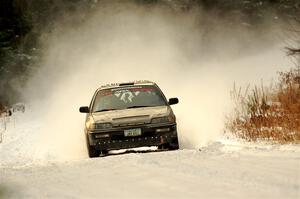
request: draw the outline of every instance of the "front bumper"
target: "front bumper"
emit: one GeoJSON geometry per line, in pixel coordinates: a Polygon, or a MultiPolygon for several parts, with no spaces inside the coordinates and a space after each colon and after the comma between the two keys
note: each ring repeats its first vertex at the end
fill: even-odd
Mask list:
{"type": "Polygon", "coordinates": [[[168,124],[166,125],[154,125],[134,126],[122,128],[118,128],[112,129],[108,131],[96,132],[87,132],[90,145],[95,147],[95,149],[100,150],[112,150],[132,148],[147,146],[156,146],[164,144],[168,144],[175,147],[178,146],[177,129],[175,124],[168,124]],[[133,137],[126,137],[123,130],[132,129],[134,128],[141,128],[141,135],[133,137]],[[108,134],[110,137],[100,138],[96,138],[96,134],[108,134]],[[161,132],[157,129],[170,129],[167,131],[161,132]]]}

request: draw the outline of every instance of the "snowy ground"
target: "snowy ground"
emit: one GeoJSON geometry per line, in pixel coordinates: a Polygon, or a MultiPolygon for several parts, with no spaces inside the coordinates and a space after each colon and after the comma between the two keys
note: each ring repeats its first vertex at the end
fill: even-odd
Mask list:
{"type": "Polygon", "coordinates": [[[288,145],[284,146],[274,145],[244,143],[230,138],[222,138],[200,149],[182,149],[177,151],[140,153],[128,153],[93,159],[84,158],[69,160],[56,160],[50,156],[41,157],[33,144],[37,136],[28,136],[34,128],[39,129],[38,125],[28,121],[16,127],[12,119],[4,135],[4,139],[0,146],[0,198],[300,198],[300,145],[288,145]]]}

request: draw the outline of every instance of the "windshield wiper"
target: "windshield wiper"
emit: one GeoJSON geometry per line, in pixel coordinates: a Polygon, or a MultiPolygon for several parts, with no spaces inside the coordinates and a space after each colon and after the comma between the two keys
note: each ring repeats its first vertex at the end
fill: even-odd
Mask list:
{"type": "Polygon", "coordinates": [[[142,106],[133,106],[127,107],[127,109],[134,108],[148,107],[151,107],[149,106],[144,106],[140,105],[142,106]]]}
{"type": "Polygon", "coordinates": [[[103,109],[95,111],[94,112],[94,113],[98,112],[102,112],[106,111],[117,110],[115,109],[103,109]]]}

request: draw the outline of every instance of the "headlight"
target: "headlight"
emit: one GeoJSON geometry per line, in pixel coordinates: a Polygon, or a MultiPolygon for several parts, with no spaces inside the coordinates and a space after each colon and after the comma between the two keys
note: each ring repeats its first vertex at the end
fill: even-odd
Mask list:
{"type": "Polygon", "coordinates": [[[107,129],[112,128],[112,124],[110,123],[95,123],[95,129],[107,129]]]}
{"type": "Polygon", "coordinates": [[[88,122],[86,125],[86,126],[89,131],[98,130],[108,129],[112,128],[112,124],[110,123],[98,123],[88,122]]]}
{"type": "Polygon", "coordinates": [[[170,116],[163,117],[153,118],[151,122],[151,123],[155,124],[160,123],[175,123],[176,121],[176,119],[174,115],[172,114],[168,115],[170,116]]]}
{"type": "Polygon", "coordinates": [[[152,119],[152,123],[156,124],[157,123],[168,123],[169,122],[168,117],[160,117],[158,118],[154,118],[152,119]]]}

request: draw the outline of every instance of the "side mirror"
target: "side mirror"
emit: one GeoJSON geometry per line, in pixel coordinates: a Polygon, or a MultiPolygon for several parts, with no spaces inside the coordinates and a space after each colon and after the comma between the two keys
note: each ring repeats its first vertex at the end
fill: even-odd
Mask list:
{"type": "Polygon", "coordinates": [[[83,106],[79,108],[79,112],[84,113],[89,113],[89,107],[87,106],[83,106]]]}
{"type": "Polygon", "coordinates": [[[178,104],[179,101],[178,98],[170,98],[168,103],[170,104],[168,105],[178,104]]]}

